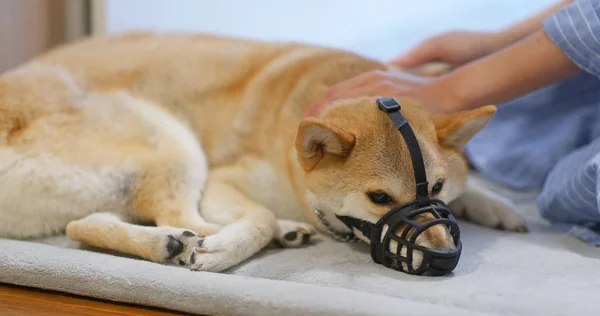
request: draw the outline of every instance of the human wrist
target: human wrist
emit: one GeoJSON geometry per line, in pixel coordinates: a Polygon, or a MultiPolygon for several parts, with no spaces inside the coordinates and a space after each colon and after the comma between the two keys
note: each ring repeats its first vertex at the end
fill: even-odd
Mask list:
{"type": "Polygon", "coordinates": [[[440,104],[436,105],[440,112],[449,113],[461,111],[472,107],[474,96],[472,92],[473,90],[468,88],[470,84],[465,82],[466,76],[456,71],[454,71],[439,77],[435,80],[431,82],[427,88],[425,93],[436,94],[440,96],[440,104]]]}

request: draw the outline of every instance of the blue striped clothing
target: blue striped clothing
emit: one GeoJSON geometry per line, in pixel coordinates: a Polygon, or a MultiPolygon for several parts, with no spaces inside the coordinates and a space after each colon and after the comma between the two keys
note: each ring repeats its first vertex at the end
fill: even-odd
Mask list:
{"type": "Polygon", "coordinates": [[[570,223],[574,224],[571,234],[596,246],[600,246],[600,62],[600,0],[576,0],[546,19],[543,24],[543,29],[552,40],[583,72],[575,77],[544,88],[498,106],[498,113],[487,126],[466,145],[466,152],[476,169],[488,178],[516,189],[542,190],[537,202],[543,217],[553,222],[570,223]]]}

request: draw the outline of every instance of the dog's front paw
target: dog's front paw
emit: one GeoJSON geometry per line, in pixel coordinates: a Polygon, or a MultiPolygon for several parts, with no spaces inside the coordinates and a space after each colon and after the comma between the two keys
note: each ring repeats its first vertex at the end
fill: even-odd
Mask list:
{"type": "Polygon", "coordinates": [[[289,248],[296,248],[301,247],[310,243],[310,238],[316,234],[316,230],[313,226],[304,223],[287,220],[278,220],[278,224],[279,228],[274,239],[274,243],[282,247],[289,248]]]}
{"type": "Polygon", "coordinates": [[[517,214],[515,205],[507,199],[484,189],[474,189],[472,188],[464,193],[461,197],[454,201],[449,205],[455,215],[464,219],[483,226],[493,228],[522,233],[528,232],[528,229],[522,217],[517,214]]]}
{"type": "Polygon", "coordinates": [[[163,246],[164,258],[165,261],[175,263],[184,266],[188,266],[194,264],[196,260],[197,253],[196,249],[202,249],[204,238],[200,237],[191,231],[181,229],[181,232],[167,235],[163,246]]]}
{"type": "Polygon", "coordinates": [[[235,260],[235,254],[227,251],[217,243],[211,242],[214,241],[214,236],[203,238],[188,230],[181,230],[180,232],[168,234],[164,247],[165,257],[164,262],[175,263],[182,266],[187,266],[193,271],[199,271],[220,272],[229,268],[234,264],[229,263],[235,260]]]}
{"type": "Polygon", "coordinates": [[[221,272],[232,267],[242,260],[246,256],[245,251],[240,249],[236,250],[236,247],[227,247],[223,244],[218,235],[207,237],[200,247],[195,248],[195,262],[190,266],[190,270],[195,271],[221,272]]]}
{"type": "Polygon", "coordinates": [[[190,266],[190,270],[195,271],[217,272],[221,272],[233,266],[229,264],[228,255],[226,252],[222,251],[220,252],[208,253],[204,252],[199,255],[195,263],[190,266]]]}

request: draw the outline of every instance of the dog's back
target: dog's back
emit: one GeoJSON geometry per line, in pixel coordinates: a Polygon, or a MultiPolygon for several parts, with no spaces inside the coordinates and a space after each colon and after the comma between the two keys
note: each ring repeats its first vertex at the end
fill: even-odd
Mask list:
{"type": "MultiPolygon", "coordinates": [[[[164,108],[194,130],[198,136],[212,164],[218,165],[231,160],[239,152],[230,148],[225,150],[223,145],[229,143],[240,145],[239,138],[247,139],[255,132],[266,132],[264,126],[272,127],[290,114],[292,120],[297,121],[311,101],[318,97],[332,84],[369,70],[385,68],[381,64],[350,53],[322,47],[290,43],[269,43],[224,37],[190,34],[147,34],[143,33],[93,39],[53,51],[35,61],[62,65],[87,91],[107,91],[124,88],[134,96],[146,99],[164,108]],[[223,121],[232,123],[223,126],[223,121]]],[[[253,151],[257,151],[256,144],[252,142],[253,151]]],[[[272,150],[270,145],[265,150],[272,150]]]]}

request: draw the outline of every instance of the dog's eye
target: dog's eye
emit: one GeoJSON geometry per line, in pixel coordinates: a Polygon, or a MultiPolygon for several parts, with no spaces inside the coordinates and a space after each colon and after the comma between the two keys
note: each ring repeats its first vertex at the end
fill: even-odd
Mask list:
{"type": "Polygon", "coordinates": [[[436,195],[440,193],[443,188],[444,182],[444,180],[438,180],[432,188],[432,195],[436,195]]]}
{"type": "Polygon", "coordinates": [[[369,191],[368,196],[372,202],[376,204],[383,205],[392,203],[392,198],[387,194],[383,192],[370,192],[369,191]]]}

